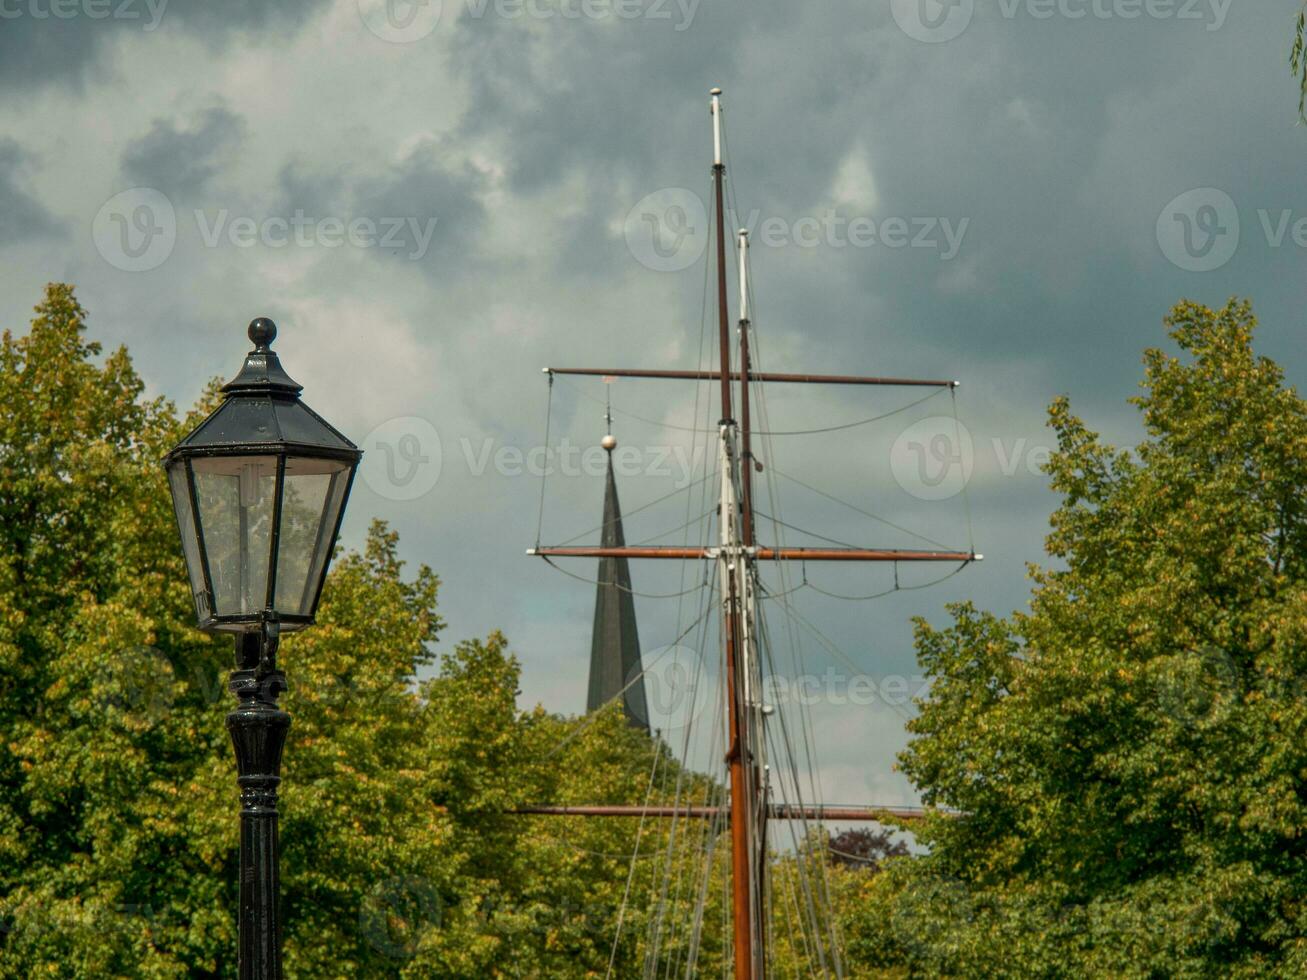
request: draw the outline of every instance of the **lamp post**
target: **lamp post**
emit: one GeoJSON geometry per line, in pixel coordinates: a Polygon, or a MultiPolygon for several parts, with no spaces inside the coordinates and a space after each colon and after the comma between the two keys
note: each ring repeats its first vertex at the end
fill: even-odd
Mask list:
{"type": "Polygon", "coordinates": [[[277,331],[271,319],[259,318],[250,323],[247,334],[254,345],[237,376],[222,388],[225,398],[218,408],[185,437],[164,459],[200,630],[234,633],[236,662],[227,685],[239,704],[226,718],[236,757],[241,805],[239,944],[239,974],[242,980],[281,980],[277,791],[281,756],[291,718],[275,704],[287,683],[275,660],[280,634],[311,626],[361,451],[299,399],[301,387],[286,374],[271,346],[277,331]]]}

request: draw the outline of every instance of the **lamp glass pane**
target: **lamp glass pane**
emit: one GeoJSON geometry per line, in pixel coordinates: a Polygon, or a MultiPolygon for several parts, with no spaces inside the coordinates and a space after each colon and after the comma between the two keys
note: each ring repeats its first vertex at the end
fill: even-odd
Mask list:
{"type": "Polygon", "coordinates": [[[196,609],[197,618],[202,623],[211,616],[200,554],[199,543],[192,511],[192,505],[184,460],[177,460],[167,467],[168,477],[183,548],[183,552],[196,609]]]}
{"type": "Polygon", "coordinates": [[[323,569],[329,559],[334,542],[333,537],[348,481],[350,463],[341,461],[289,457],[286,462],[281,524],[279,539],[275,607],[281,614],[309,616],[313,613],[323,569]]]}
{"type": "Polygon", "coordinates": [[[192,459],[192,465],[214,600],[214,613],[219,616],[255,617],[266,605],[272,524],[275,498],[277,460],[275,456],[217,456],[192,459]]]}

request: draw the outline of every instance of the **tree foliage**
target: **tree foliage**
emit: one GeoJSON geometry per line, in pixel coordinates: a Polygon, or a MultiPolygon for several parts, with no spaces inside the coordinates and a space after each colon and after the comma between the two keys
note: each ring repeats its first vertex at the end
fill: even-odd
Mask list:
{"type": "Polygon", "coordinates": [[[936,816],[916,833],[929,855],[892,864],[875,882],[850,929],[857,953],[872,964],[899,964],[929,975],[1206,977],[1307,976],[1307,527],[1307,408],[1273,362],[1253,352],[1254,319],[1248,304],[1233,301],[1220,311],[1182,302],[1167,320],[1179,354],[1147,350],[1139,407],[1147,436],[1133,453],[1106,446],[1059,398],[1049,412],[1059,446],[1047,469],[1061,498],[1046,546],[1055,566],[1031,568],[1034,589],[1029,611],[1003,620],[963,603],[946,629],[917,624],[919,660],[935,679],[900,761],[928,804],[959,809],[961,816],[936,816]]]}

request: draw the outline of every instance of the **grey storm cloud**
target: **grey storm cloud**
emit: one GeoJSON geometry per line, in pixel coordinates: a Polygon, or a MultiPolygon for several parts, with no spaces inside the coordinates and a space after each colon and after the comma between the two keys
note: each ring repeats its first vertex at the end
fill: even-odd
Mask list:
{"type": "Polygon", "coordinates": [[[356,213],[392,221],[403,219],[406,224],[403,248],[411,246],[419,235],[428,234],[431,242],[423,258],[423,267],[438,277],[444,275],[452,263],[460,264],[476,259],[484,212],[479,196],[485,191],[485,178],[467,165],[443,163],[439,146],[428,140],[415,148],[400,162],[387,168],[384,172],[358,182],[354,195],[356,213]]]}
{"type": "Polygon", "coordinates": [[[436,141],[427,140],[410,149],[401,159],[362,174],[342,172],[323,167],[318,161],[293,160],[282,167],[277,178],[277,206],[282,214],[299,214],[313,219],[332,214],[347,222],[361,220],[375,223],[384,242],[374,251],[378,261],[392,262],[395,257],[406,257],[429,278],[441,280],[457,272],[465,275],[467,267],[477,261],[485,214],[481,200],[487,189],[487,178],[465,163],[449,161],[436,141]]]}
{"type": "Polygon", "coordinates": [[[281,35],[295,30],[317,11],[327,6],[326,0],[290,0],[284,3],[262,3],[255,0],[218,4],[197,0],[82,0],[78,3],[53,5],[49,0],[5,0],[0,6],[0,81],[9,93],[58,85],[80,88],[93,79],[102,79],[106,68],[105,55],[115,41],[126,36],[144,34],[160,37],[162,43],[181,34],[200,37],[218,47],[247,32],[270,32],[281,35]]]}
{"type": "Polygon", "coordinates": [[[59,221],[23,185],[36,161],[13,139],[0,137],[0,247],[16,244],[61,233],[63,229],[59,221]]]}
{"type": "Polygon", "coordinates": [[[156,188],[175,200],[184,200],[197,195],[222,168],[225,157],[239,146],[244,127],[240,117],[220,105],[204,109],[190,123],[180,124],[170,119],[156,119],[147,133],[129,143],[122,154],[121,165],[124,176],[134,185],[156,188]]]}

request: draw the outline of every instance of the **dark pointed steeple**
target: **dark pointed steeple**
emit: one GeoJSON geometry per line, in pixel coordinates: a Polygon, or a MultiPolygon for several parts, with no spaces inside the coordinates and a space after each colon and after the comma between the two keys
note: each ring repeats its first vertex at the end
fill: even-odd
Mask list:
{"type": "MultiPolygon", "coordinates": [[[[587,703],[587,711],[593,711],[614,698],[629,684],[622,696],[624,711],[631,725],[649,731],[649,718],[643,678],[636,679],[642,671],[641,657],[628,562],[624,557],[605,557],[599,561],[587,703]]],[[[603,447],[608,452],[602,537],[602,547],[622,547],[625,543],[613,467],[612,452],[617,444],[611,433],[603,439],[603,447]]]]}

